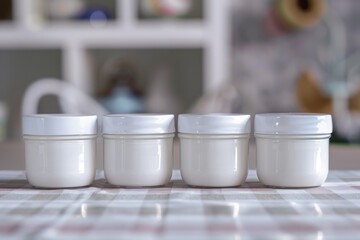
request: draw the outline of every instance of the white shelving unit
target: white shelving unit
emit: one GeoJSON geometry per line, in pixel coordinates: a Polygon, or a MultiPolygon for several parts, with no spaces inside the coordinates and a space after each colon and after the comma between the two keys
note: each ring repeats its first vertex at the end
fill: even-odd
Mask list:
{"type": "Polygon", "coordinates": [[[88,49],[94,48],[99,49],[124,48],[173,48],[177,49],[188,48],[200,48],[204,50],[203,69],[203,80],[204,92],[208,92],[216,88],[229,78],[230,68],[230,26],[229,22],[230,16],[231,0],[204,0],[204,18],[193,20],[184,19],[160,21],[162,20],[139,20],[137,14],[137,0],[116,0],[116,12],[117,18],[113,21],[108,22],[105,26],[95,27],[83,22],[59,23],[40,23],[38,17],[34,16],[33,12],[38,0],[14,0],[14,14],[15,18],[13,22],[0,24],[0,49],[42,49],[54,48],[62,50],[62,73],[64,80],[71,82],[87,92],[92,92],[90,81],[92,76],[90,70],[88,49]]]}

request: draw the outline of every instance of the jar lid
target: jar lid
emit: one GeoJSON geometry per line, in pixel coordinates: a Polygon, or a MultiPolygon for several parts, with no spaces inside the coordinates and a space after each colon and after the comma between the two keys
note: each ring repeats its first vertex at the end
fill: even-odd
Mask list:
{"type": "Polygon", "coordinates": [[[54,135],[60,136],[63,135],[82,135],[97,134],[97,115],[81,115],[59,114],[35,114],[33,115],[24,115],[22,123],[23,134],[26,135],[47,135],[45,136],[54,135]]]}
{"type": "Polygon", "coordinates": [[[204,115],[188,114],[180,114],[178,121],[178,131],[182,133],[212,134],[248,134],[251,130],[250,115],[232,114],[208,114],[204,115]]]}
{"type": "Polygon", "coordinates": [[[313,114],[291,113],[271,113],[267,114],[255,114],[255,133],[266,134],[328,134],[332,133],[333,126],[332,125],[332,119],[331,115],[321,114],[313,114]]]}
{"type": "Polygon", "coordinates": [[[170,114],[111,114],[103,117],[102,126],[102,130],[104,134],[149,134],[170,133],[175,133],[174,119],[174,115],[170,114]]]}

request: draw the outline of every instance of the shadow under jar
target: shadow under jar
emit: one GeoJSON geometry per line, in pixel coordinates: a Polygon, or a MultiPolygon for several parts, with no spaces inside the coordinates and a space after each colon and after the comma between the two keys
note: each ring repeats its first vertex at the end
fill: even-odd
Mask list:
{"type": "Polygon", "coordinates": [[[248,151],[250,128],[250,115],[222,114],[196,115],[188,114],[180,114],[178,121],[178,127],[180,142],[180,163],[181,175],[184,181],[189,185],[203,187],[231,187],[240,185],[245,181],[248,171],[248,151]]]}
{"type": "Polygon", "coordinates": [[[332,131],[332,120],[331,115],[313,114],[279,113],[281,114],[272,113],[274,114],[257,114],[255,117],[255,129],[257,161],[257,174],[261,182],[266,185],[275,187],[290,188],[315,187],[324,183],[328,175],[329,163],[329,141],[332,131]]]}
{"type": "Polygon", "coordinates": [[[104,158],[104,167],[106,179],[110,184],[118,186],[135,187],[148,187],[165,185],[171,180],[173,165],[173,141],[175,129],[174,124],[174,115],[132,114],[111,114],[103,117],[104,158]]]}
{"type": "Polygon", "coordinates": [[[25,145],[25,152],[26,174],[28,180],[31,185],[41,188],[63,188],[80,187],[89,185],[93,182],[95,175],[96,141],[97,135],[97,116],[93,115],[78,115],[56,114],[36,114],[34,115],[27,115],[23,116],[23,134],[25,145]]]}

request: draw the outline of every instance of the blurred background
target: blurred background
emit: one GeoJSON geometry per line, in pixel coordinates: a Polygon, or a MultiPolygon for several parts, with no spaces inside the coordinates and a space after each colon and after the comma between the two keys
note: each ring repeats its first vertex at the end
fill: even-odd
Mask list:
{"type": "MultiPolygon", "coordinates": [[[[334,120],[335,132],[331,140],[331,167],[338,169],[360,168],[358,161],[360,134],[360,30],[357,24],[360,20],[360,1],[352,0],[168,0],[1,0],[0,5],[0,169],[24,169],[24,161],[21,131],[21,115],[36,113],[94,113],[100,115],[107,113],[136,113],[141,112],[164,113],[220,113],[307,112],[332,113],[334,120]]],[[[250,167],[254,167],[254,146],[250,146],[250,167]]],[[[178,146],[176,142],[175,157],[177,167],[178,146]]],[[[100,148],[98,168],[102,165],[100,148]]]]}

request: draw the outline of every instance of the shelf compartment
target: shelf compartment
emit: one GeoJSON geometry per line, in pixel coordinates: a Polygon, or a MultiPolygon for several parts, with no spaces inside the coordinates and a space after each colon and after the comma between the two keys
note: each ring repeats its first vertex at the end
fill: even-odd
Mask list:
{"type": "MultiPolygon", "coordinates": [[[[0,50],[0,100],[6,104],[8,110],[7,139],[19,139],[21,135],[21,102],[26,88],[32,83],[40,78],[49,77],[62,78],[61,67],[61,50],[57,49],[39,49],[35,50],[19,49],[17,50],[0,50]]],[[[57,112],[60,110],[55,98],[49,97],[44,97],[40,103],[39,112],[57,112]]]]}
{"type": "Polygon", "coordinates": [[[68,0],[65,1],[61,0],[37,0],[37,11],[33,12],[34,15],[38,15],[42,17],[45,25],[50,25],[54,23],[61,22],[71,23],[74,22],[82,22],[87,24],[91,21],[113,21],[117,19],[120,15],[116,12],[117,6],[117,0],[108,0],[104,1],[100,0],[85,0],[81,1],[75,0],[76,1],[68,0]]]}
{"type": "MultiPolygon", "coordinates": [[[[187,111],[198,99],[203,93],[203,49],[196,48],[178,49],[171,48],[167,49],[147,49],[91,49],[87,50],[93,64],[92,68],[94,71],[93,93],[95,97],[108,85],[109,81],[104,74],[104,66],[116,62],[131,62],[132,65],[136,66],[137,72],[136,86],[142,92],[145,101],[151,98],[151,92],[152,86],[166,79],[164,83],[168,88],[169,92],[174,95],[171,98],[181,104],[175,108],[167,109],[166,113],[179,113],[187,111]],[[159,74],[164,74],[168,76],[163,79],[159,80],[159,74]]],[[[151,109],[151,111],[160,112],[165,112],[157,109],[151,109]]],[[[167,98],[162,100],[166,102],[167,98]]]]}
{"type": "Polygon", "coordinates": [[[164,16],[160,14],[151,14],[145,13],[143,9],[142,8],[142,1],[147,1],[145,0],[138,0],[136,1],[137,9],[137,16],[138,20],[143,21],[174,21],[195,20],[200,20],[204,18],[204,1],[202,0],[192,0],[192,4],[190,10],[185,14],[180,16],[174,17],[170,17],[164,16]]]}

